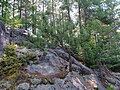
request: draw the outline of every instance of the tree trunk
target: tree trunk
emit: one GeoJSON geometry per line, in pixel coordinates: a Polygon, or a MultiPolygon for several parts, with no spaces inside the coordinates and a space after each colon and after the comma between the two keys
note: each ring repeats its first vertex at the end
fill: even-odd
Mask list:
{"type": "Polygon", "coordinates": [[[4,2],[3,4],[4,0],[3,0],[2,5],[2,17],[4,17],[4,2]]]}
{"type": "Polygon", "coordinates": [[[22,7],[22,0],[18,0],[18,4],[19,14],[19,18],[23,17],[22,16],[22,12],[21,7],[22,9],[21,5],[22,7]]]}
{"type": "Polygon", "coordinates": [[[52,0],[52,11],[53,23],[53,31],[55,28],[55,21],[54,10],[54,0],[52,0]]]}
{"type": "Polygon", "coordinates": [[[14,0],[13,5],[13,17],[14,19],[15,9],[15,0],[14,0]]]}
{"type": "Polygon", "coordinates": [[[33,14],[32,19],[32,33],[35,34],[36,34],[36,19],[35,14],[35,10],[34,6],[35,2],[36,1],[32,0],[32,5],[33,3],[32,10],[32,16],[33,14]]]}
{"type": "Polygon", "coordinates": [[[68,20],[71,21],[70,14],[70,8],[69,7],[70,3],[69,5],[69,0],[67,0],[67,6],[68,16],[68,20]]]}
{"type": "MultiPolygon", "coordinates": [[[[78,0],[78,7],[79,11],[78,9],[79,15],[79,28],[81,29],[82,25],[81,20],[81,9],[80,0],[78,0]]],[[[81,31],[82,30],[80,30],[80,31],[81,31]]]]}
{"type": "Polygon", "coordinates": [[[25,7],[25,30],[27,30],[27,7],[25,7]]]}
{"type": "Polygon", "coordinates": [[[44,0],[42,1],[43,3],[43,11],[44,13],[44,8],[45,8],[44,4],[44,0]]]}

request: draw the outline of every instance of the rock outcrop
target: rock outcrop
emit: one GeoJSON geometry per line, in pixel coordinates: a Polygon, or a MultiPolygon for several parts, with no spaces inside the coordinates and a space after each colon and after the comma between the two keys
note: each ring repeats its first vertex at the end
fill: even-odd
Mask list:
{"type": "Polygon", "coordinates": [[[1,57],[3,50],[3,48],[4,46],[9,44],[9,41],[10,37],[9,33],[6,29],[4,24],[1,20],[0,23],[0,57],[1,57]]]}
{"type": "MultiPolygon", "coordinates": [[[[71,55],[72,67],[72,72],[69,72],[69,55],[64,50],[60,49],[47,49],[47,51],[45,55],[44,52],[39,49],[32,49],[22,48],[18,48],[16,53],[20,58],[20,55],[27,55],[25,54],[33,55],[33,53],[36,57],[37,63],[36,63],[32,60],[31,59],[26,62],[29,62],[29,64],[28,64],[21,69],[18,75],[18,76],[15,81],[11,80],[8,80],[5,82],[4,83],[0,82],[0,90],[4,89],[8,89],[8,85],[10,88],[10,85],[15,85],[13,89],[12,87],[12,90],[97,90],[106,90],[106,88],[104,85],[104,83],[110,84],[110,83],[106,81],[106,79],[104,79],[104,82],[101,82],[99,77],[97,73],[91,69],[87,67],[78,61],[73,57],[71,55]],[[6,84],[6,82],[10,82],[6,84]]],[[[112,87],[114,87],[115,90],[119,90],[120,83],[119,80],[113,78],[108,76],[107,79],[112,81],[112,80],[114,81],[116,85],[111,84],[112,87]]],[[[119,74],[117,74],[118,78],[119,79],[120,79],[119,74]]]]}

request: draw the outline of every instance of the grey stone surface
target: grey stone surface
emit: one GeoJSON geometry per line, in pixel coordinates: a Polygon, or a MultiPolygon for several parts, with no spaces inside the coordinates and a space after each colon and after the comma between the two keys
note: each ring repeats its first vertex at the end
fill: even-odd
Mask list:
{"type": "Polygon", "coordinates": [[[60,72],[59,68],[57,67],[52,66],[47,63],[39,63],[41,64],[36,64],[28,65],[27,68],[28,71],[34,73],[36,71],[42,73],[44,75],[50,75],[60,72]]]}
{"type": "Polygon", "coordinates": [[[17,50],[17,54],[20,54],[18,55],[23,54],[32,54],[38,56],[39,56],[43,55],[43,51],[42,53],[39,49],[28,49],[25,47],[19,47],[17,50]]]}
{"type": "Polygon", "coordinates": [[[4,24],[1,20],[0,22],[0,29],[2,29],[5,33],[6,31],[6,29],[4,24]]]}
{"type": "Polygon", "coordinates": [[[31,82],[33,85],[37,85],[41,83],[41,79],[40,79],[35,78],[31,80],[31,82]]]}
{"type": "Polygon", "coordinates": [[[30,88],[30,84],[25,82],[26,83],[23,83],[19,84],[16,88],[16,90],[29,90],[30,88]]]}
{"type": "Polygon", "coordinates": [[[36,86],[38,87],[32,88],[35,90],[84,90],[84,88],[81,88],[83,87],[79,85],[81,84],[78,84],[77,80],[75,84],[75,81],[73,81],[73,76],[72,78],[71,74],[68,74],[66,78],[65,79],[61,79],[57,78],[55,80],[55,84],[53,85],[49,85],[51,84],[43,85],[43,84],[36,86]]]}
{"type": "Polygon", "coordinates": [[[11,86],[11,82],[10,81],[6,81],[6,82],[0,84],[0,90],[3,88],[9,89],[11,86]]]}
{"type": "Polygon", "coordinates": [[[2,57],[3,49],[4,46],[9,44],[9,40],[10,38],[9,31],[8,33],[3,22],[1,20],[0,22],[0,59],[2,57]]]}
{"type": "MultiPolygon", "coordinates": [[[[23,42],[30,46],[31,48],[33,45],[34,44],[30,42],[28,38],[28,35],[23,34],[27,31],[23,29],[18,29],[13,31],[13,35],[14,43],[19,44],[17,45],[22,45],[23,43],[23,42]]],[[[12,38],[11,37],[11,39],[12,39],[12,38]]]]}
{"type": "Polygon", "coordinates": [[[39,85],[33,90],[56,90],[54,86],[52,85],[39,85]]]}

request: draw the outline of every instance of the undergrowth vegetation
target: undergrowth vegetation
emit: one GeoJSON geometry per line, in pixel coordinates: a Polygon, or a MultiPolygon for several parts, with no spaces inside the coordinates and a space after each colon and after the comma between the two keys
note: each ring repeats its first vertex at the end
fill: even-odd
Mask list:
{"type": "MultiPolygon", "coordinates": [[[[118,41],[119,43],[119,33],[118,33],[114,30],[112,30],[115,24],[107,25],[103,23],[100,20],[96,19],[91,20],[93,21],[89,20],[86,23],[86,27],[81,28],[83,29],[74,28],[73,30],[73,24],[67,22],[67,21],[63,24],[67,27],[60,28],[62,21],[58,23],[57,23],[56,27],[56,31],[55,29],[53,33],[53,29],[51,28],[49,23],[47,23],[46,27],[42,27],[43,26],[42,24],[44,23],[40,22],[41,27],[37,27],[39,28],[39,29],[36,35],[37,37],[32,39],[31,37],[30,40],[34,43],[35,47],[40,48],[53,48],[60,47],[64,48],[64,47],[68,48],[70,52],[74,54],[76,56],[80,58],[80,60],[84,61],[87,66],[94,68],[96,67],[98,62],[100,62],[104,63],[108,65],[108,67],[111,67],[111,63],[114,64],[116,64],[120,60],[118,56],[120,53],[119,46],[118,41]],[[47,31],[44,30],[47,28],[47,31]]],[[[44,17],[43,22],[48,22],[47,18],[45,18],[44,17]]],[[[45,16],[47,17],[47,15],[45,16]]]]}
{"type": "Polygon", "coordinates": [[[34,54],[21,54],[18,59],[20,60],[23,66],[28,65],[32,63],[32,64],[35,63],[33,64],[38,63],[38,60],[36,55],[34,54]]]}
{"type": "Polygon", "coordinates": [[[18,54],[17,56],[16,51],[17,47],[13,44],[9,45],[8,45],[4,47],[4,52],[2,58],[1,60],[0,58],[0,78],[3,78],[7,76],[9,78],[16,77],[16,76],[24,66],[29,65],[31,63],[38,63],[37,58],[37,56],[33,54],[20,54],[18,58],[18,54]]]}
{"type": "Polygon", "coordinates": [[[21,62],[17,59],[16,51],[16,47],[15,46],[11,44],[12,45],[8,45],[4,47],[4,53],[2,59],[0,59],[0,76],[4,77],[7,76],[7,77],[16,75],[20,69],[20,68],[22,64],[23,63],[19,63],[21,62]]]}

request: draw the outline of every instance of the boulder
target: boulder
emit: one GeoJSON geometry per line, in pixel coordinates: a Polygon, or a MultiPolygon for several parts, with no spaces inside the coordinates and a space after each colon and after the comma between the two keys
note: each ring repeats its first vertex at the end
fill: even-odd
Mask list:
{"type": "Polygon", "coordinates": [[[34,85],[39,85],[41,83],[41,79],[33,78],[32,80],[31,78],[31,83],[34,85]]]}
{"type": "Polygon", "coordinates": [[[20,45],[20,46],[25,45],[31,47],[33,47],[34,46],[32,42],[30,42],[29,37],[29,36],[25,34],[26,30],[22,29],[16,29],[18,30],[13,30],[13,36],[10,38],[15,41],[14,42],[14,43],[20,45]]]}
{"type": "Polygon", "coordinates": [[[27,66],[27,70],[32,73],[35,73],[37,70],[38,73],[42,73],[44,75],[52,75],[57,73],[61,71],[60,70],[58,67],[53,67],[55,66],[50,65],[47,63],[42,63],[38,64],[34,64],[30,65],[27,66]]]}
{"type": "Polygon", "coordinates": [[[5,88],[8,89],[12,86],[11,82],[9,81],[5,81],[7,82],[1,82],[0,86],[0,90],[5,88]]]}
{"type": "Polygon", "coordinates": [[[23,83],[19,84],[16,88],[16,90],[29,90],[30,86],[30,84],[25,82],[26,83],[23,83]]]}
{"type": "Polygon", "coordinates": [[[9,44],[9,41],[10,37],[9,33],[6,29],[4,24],[1,20],[0,22],[0,59],[2,57],[3,49],[4,46],[9,44]]]}
{"type": "Polygon", "coordinates": [[[80,76],[78,73],[74,72],[71,72],[73,73],[68,73],[68,75],[63,79],[55,78],[54,84],[45,84],[47,85],[43,84],[40,84],[35,87],[33,87],[33,90],[93,90],[98,88],[97,84],[98,86],[97,82],[94,81],[94,76],[92,75],[82,77],[84,76],[80,76]],[[87,78],[88,79],[84,79],[84,77],[87,78]]]}

